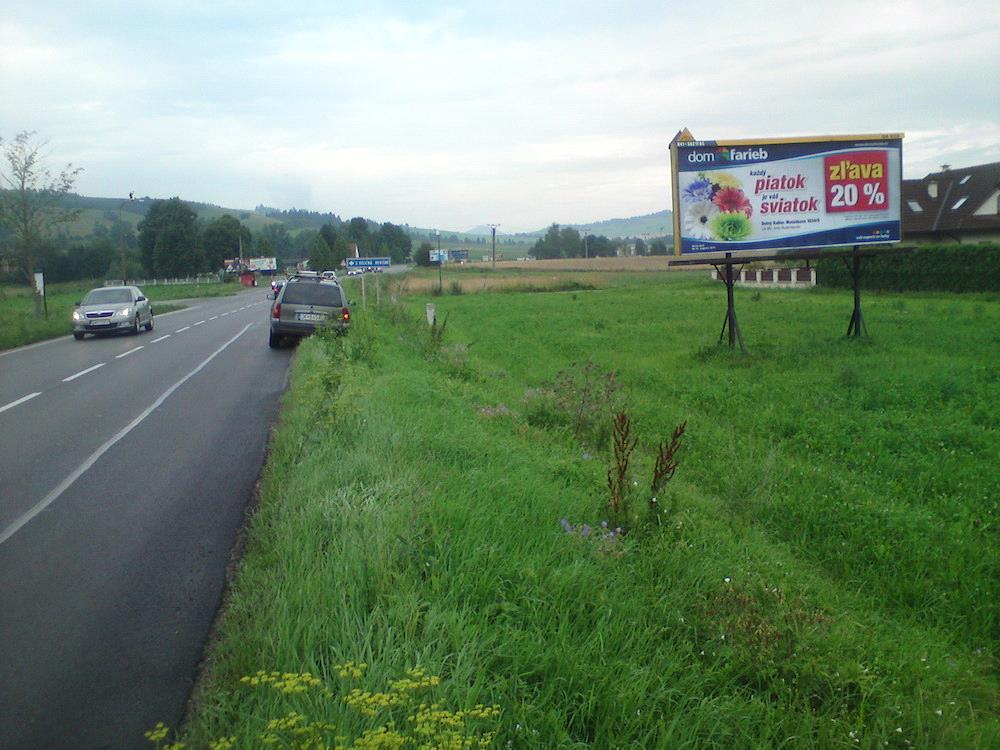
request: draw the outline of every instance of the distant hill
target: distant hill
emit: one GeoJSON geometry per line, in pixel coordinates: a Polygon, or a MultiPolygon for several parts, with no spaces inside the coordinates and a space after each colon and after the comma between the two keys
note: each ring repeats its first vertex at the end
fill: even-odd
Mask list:
{"type": "MultiPolygon", "coordinates": [[[[135,226],[144,218],[151,204],[158,199],[147,196],[137,197],[133,200],[84,196],[74,194],[66,197],[65,206],[80,210],[78,218],[66,227],[67,234],[73,237],[86,237],[92,234],[96,226],[102,225],[109,229],[121,216],[123,220],[135,226]]],[[[268,224],[285,223],[290,225],[292,221],[268,216],[256,210],[232,209],[209,204],[184,200],[194,210],[200,219],[210,222],[226,214],[234,216],[252,232],[257,232],[268,224]]],[[[317,220],[315,229],[322,226],[323,220],[317,220]]],[[[326,216],[317,213],[317,217],[326,216]]]]}
{"type": "Polygon", "coordinates": [[[623,218],[610,219],[589,224],[571,225],[579,231],[599,236],[603,235],[611,239],[630,237],[638,237],[646,239],[668,236],[673,234],[672,215],[671,210],[664,210],[652,214],[623,218]]]}
{"type": "MultiPolygon", "coordinates": [[[[217,205],[184,200],[203,221],[210,222],[225,214],[233,215],[254,234],[270,224],[283,223],[292,234],[302,229],[319,229],[327,222],[339,227],[344,221],[336,214],[293,209],[283,210],[260,205],[253,209],[228,208],[217,205]]],[[[67,201],[68,206],[81,210],[78,219],[66,228],[68,235],[76,237],[86,237],[92,234],[97,224],[109,229],[121,213],[124,220],[135,226],[145,215],[155,198],[144,196],[128,202],[122,199],[71,195],[67,201]]],[[[667,210],[647,215],[611,219],[584,224],[568,224],[579,231],[611,238],[640,237],[648,239],[670,235],[672,231],[672,212],[667,210]]],[[[481,246],[492,238],[489,226],[481,225],[465,231],[440,229],[442,243],[481,246]]],[[[497,230],[497,244],[532,244],[548,230],[547,226],[532,232],[508,233],[497,230]]],[[[426,240],[435,243],[437,238],[436,230],[403,224],[404,228],[416,242],[426,240]]]]}
{"type": "MultiPolygon", "coordinates": [[[[584,224],[560,224],[560,226],[570,226],[581,232],[614,239],[630,237],[639,237],[648,239],[672,235],[672,213],[669,209],[650,214],[625,218],[610,219],[584,224]]],[[[544,235],[548,227],[533,231],[502,235],[526,241],[532,241],[544,235]]],[[[468,230],[463,234],[490,236],[490,227],[478,226],[468,230]]],[[[503,233],[498,230],[498,237],[503,233]]]]}

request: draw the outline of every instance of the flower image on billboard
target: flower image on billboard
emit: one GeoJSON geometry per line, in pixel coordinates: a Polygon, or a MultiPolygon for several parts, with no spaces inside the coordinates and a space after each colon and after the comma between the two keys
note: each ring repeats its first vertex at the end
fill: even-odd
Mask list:
{"type": "Polygon", "coordinates": [[[902,134],[831,136],[745,141],[686,141],[675,139],[671,146],[674,191],[675,251],[679,254],[760,251],[896,242],[900,241],[901,156],[902,134]]]}

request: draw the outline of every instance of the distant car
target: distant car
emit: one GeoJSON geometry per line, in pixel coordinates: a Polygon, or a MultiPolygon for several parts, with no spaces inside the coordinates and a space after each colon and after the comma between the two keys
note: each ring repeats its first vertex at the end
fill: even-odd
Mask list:
{"type": "Polygon", "coordinates": [[[72,314],[73,335],[76,340],[82,340],[88,332],[94,334],[127,331],[138,334],[142,326],[148,331],[152,331],[154,326],[153,310],[147,298],[137,286],[116,286],[93,289],[79,302],[72,314]]]}
{"type": "Polygon", "coordinates": [[[361,275],[362,271],[359,269],[352,268],[347,271],[347,275],[350,276],[354,276],[361,275]]]}
{"type": "Polygon", "coordinates": [[[274,277],[271,282],[271,290],[274,295],[277,296],[287,279],[284,277],[274,277]]]}
{"type": "Polygon", "coordinates": [[[336,281],[337,277],[336,272],[332,270],[326,270],[321,273],[322,278],[336,281]]]}
{"type": "Polygon", "coordinates": [[[346,332],[350,323],[350,310],[343,291],[338,282],[315,276],[295,275],[287,281],[272,303],[270,313],[269,347],[278,348],[284,339],[307,336],[323,325],[333,326],[340,332],[346,332]]]}

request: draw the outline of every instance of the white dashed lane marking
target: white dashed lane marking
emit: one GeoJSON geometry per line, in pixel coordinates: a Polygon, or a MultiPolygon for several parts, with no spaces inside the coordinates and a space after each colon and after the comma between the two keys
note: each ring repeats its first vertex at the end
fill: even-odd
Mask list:
{"type": "Polygon", "coordinates": [[[69,382],[104,366],[107,363],[101,363],[94,365],[68,377],[64,378],[62,382],[69,382]]]}
{"type": "Polygon", "coordinates": [[[0,407],[0,412],[3,412],[9,409],[11,409],[23,403],[32,399],[41,394],[41,392],[35,392],[0,407]]]}

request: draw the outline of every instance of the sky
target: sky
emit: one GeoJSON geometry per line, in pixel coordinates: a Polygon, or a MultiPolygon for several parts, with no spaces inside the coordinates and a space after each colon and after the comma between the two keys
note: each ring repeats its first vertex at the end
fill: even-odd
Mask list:
{"type": "Polygon", "coordinates": [[[1000,2],[976,1],[685,2],[522,2],[270,2],[64,2],[9,2],[0,18],[0,135],[6,142],[21,131],[36,131],[54,172],[68,162],[82,168],[75,191],[87,195],[172,197],[249,210],[261,203],[454,231],[497,222],[501,233],[540,229],[554,222],[580,224],[655,212],[671,207],[668,142],[684,127],[705,140],[903,132],[903,178],[917,178],[939,169],[1000,161],[1000,2]]]}

